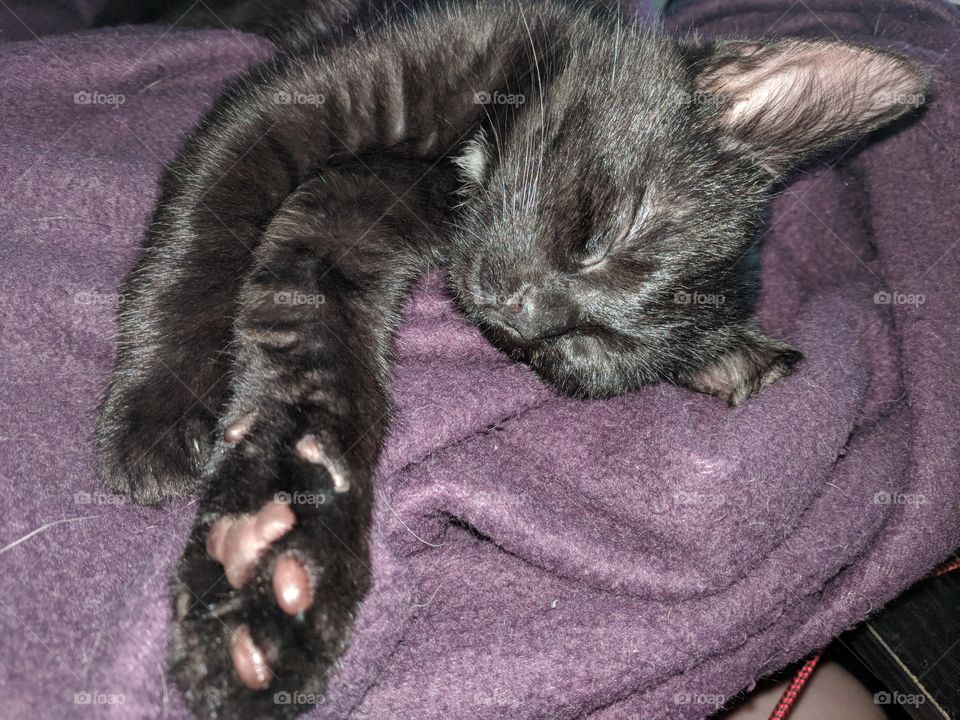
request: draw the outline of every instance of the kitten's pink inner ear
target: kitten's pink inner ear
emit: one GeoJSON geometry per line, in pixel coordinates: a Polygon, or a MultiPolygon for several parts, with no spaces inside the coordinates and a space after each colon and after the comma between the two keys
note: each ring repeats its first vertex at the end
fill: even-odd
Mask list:
{"type": "Polygon", "coordinates": [[[717,44],[713,57],[699,75],[700,86],[722,108],[719,120],[733,139],[756,151],[777,172],[840,140],[867,132],[922,104],[928,83],[928,74],[912,62],[894,54],[835,41],[782,40],[769,43],[746,41],[728,41],[717,44]]]}

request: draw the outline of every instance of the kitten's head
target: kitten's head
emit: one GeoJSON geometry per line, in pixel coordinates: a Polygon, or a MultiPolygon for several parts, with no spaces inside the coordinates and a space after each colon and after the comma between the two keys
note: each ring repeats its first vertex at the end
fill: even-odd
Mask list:
{"type": "Polygon", "coordinates": [[[737,402],[792,371],[801,356],[795,348],[764,335],[754,324],[753,305],[758,276],[753,249],[771,187],[797,165],[823,149],[871,130],[922,104],[929,75],[910,60],[883,51],[837,42],[792,40],[687,43],[620,28],[616,33],[572,43],[540,66],[543,96],[535,76],[529,96],[511,98],[508,89],[489,96],[491,114],[510,115],[510,122],[491,122],[466,145],[458,160],[468,187],[451,269],[451,283],[462,307],[500,348],[525,361],[561,391],[583,397],[615,395],[655,381],[675,382],[737,402]]]}

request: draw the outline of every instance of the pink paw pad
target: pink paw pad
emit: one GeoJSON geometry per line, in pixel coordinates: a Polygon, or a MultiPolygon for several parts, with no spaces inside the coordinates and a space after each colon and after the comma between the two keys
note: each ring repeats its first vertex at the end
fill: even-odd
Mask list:
{"type": "Polygon", "coordinates": [[[235,669],[243,684],[250,689],[261,690],[268,688],[272,678],[272,673],[261,650],[255,643],[247,626],[243,625],[234,631],[231,640],[231,655],[235,669]]]}
{"type": "Polygon", "coordinates": [[[288,504],[272,500],[254,515],[224,516],[215,522],[206,542],[208,554],[223,565],[228,582],[235,588],[240,588],[248,581],[257,563],[272,543],[284,536],[294,525],[296,518],[288,504]]]}
{"type": "Polygon", "coordinates": [[[224,440],[229,444],[234,445],[240,442],[249,432],[252,427],[254,418],[253,413],[250,413],[227,425],[224,431],[224,440]]]}
{"type": "MultiPolygon", "coordinates": [[[[207,538],[207,550],[209,555],[223,565],[227,581],[235,588],[240,588],[250,580],[258,563],[271,545],[289,532],[295,525],[296,517],[287,503],[275,500],[266,504],[255,514],[224,516],[215,522],[207,538]]],[[[289,616],[299,615],[311,607],[313,600],[311,578],[305,565],[292,554],[283,554],[276,561],[273,568],[272,586],[276,603],[289,616]]],[[[255,643],[248,627],[244,624],[234,631],[230,644],[230,652],[235,670],[242,683],[250,689],[263,690],[270,686],[272,675],[264,653],[255,643]]]]}
{"type": "Polygon", "coordinates": [[[313,598],[310,577],[304,565],[292,555],[283,555],[276,562],[273,574],[273,588],[277,603],[284,612],[290,615],[297,615],[307,610],[312,604],[313,598]]]}

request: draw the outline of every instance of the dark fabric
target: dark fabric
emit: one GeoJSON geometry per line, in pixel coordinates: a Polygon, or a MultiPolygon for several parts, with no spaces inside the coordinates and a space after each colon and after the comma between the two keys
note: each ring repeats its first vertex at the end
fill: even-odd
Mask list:
{"type": "MultiPolygon", "coordinates": [[[[697,718],[757,679],[803,655],[887,602],[960,544],[960,462],[956,433],[960,403],[957,217],[958,23],[956,12],[937,2],[700,0],[667,16],[667,27],[681,31],[833,35],[899,47],[936,67],[937,96],[922,119],[802,175],[778,197],[763,248],[764,326],[797,344],[808,356],[799,373],[738,408],[671,387],[651,387],[628,397],[588,403],[556,397],[524,367],[509,363],[454,312],[436,276],[425,279],[407,308],[395,385],[400,413],[379,473],[373,557],[374,583],[352,646],[315,717],[396,718],[697,718]]],[[[184,717],[183,701],[164,673],[169,616],[165,582],[191,523],[192,500],[147,510],[101,492],[93,472],[92,409],[111,368],[118,281],[133,261],[154,201],[159,170],[225,79],[270,52],[263,40],[235,33],[124,28],[0,43],[0,312],[0,453],[0,639],[0,717],[184,717]]]]}

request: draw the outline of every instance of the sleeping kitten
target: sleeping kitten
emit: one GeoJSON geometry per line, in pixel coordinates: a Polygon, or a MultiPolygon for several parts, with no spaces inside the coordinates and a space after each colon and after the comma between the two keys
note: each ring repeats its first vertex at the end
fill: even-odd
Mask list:
{"type": "Polygon", "coordinates": [[[349,643],[354,614],[370,583],[368,539],[374,471],[388,423],[391,345],[403,301],[412,283],[431,266],[446,265],[450,290],[465,313],[497,346],[529,365],[560,392],[585,398],[607,397],[663,380],[738,403],[793,371],[802,354],[759,330],[753,316],[757,269],[744,260],[758,233],[771,188],[814,153],[883,125],[922,103],[928,72],[901,56],[832,40],[676,40],[625,23],[610,15],[549,0],[491,1],[415,11],[407,17],[378,20],[358,33],[338,24],[370,13],[371,3],[302,3],[303,25],[280,29],[255,13],[236,23],[290,39],[282,55],[231,84],[168,170],[142,258],[125,282],[116,368],[97,423],[100,473],[108,486],[147,504],[185,493],[203,494],[195,526],[172,582],[174,671],[196,713],[209,717],[290,716],[302,707],[273,704],[276,691],[322,694],[328,673],[349,643]],[[290,504],[292,493],[308,493],[317,503],[290,504]]]}

